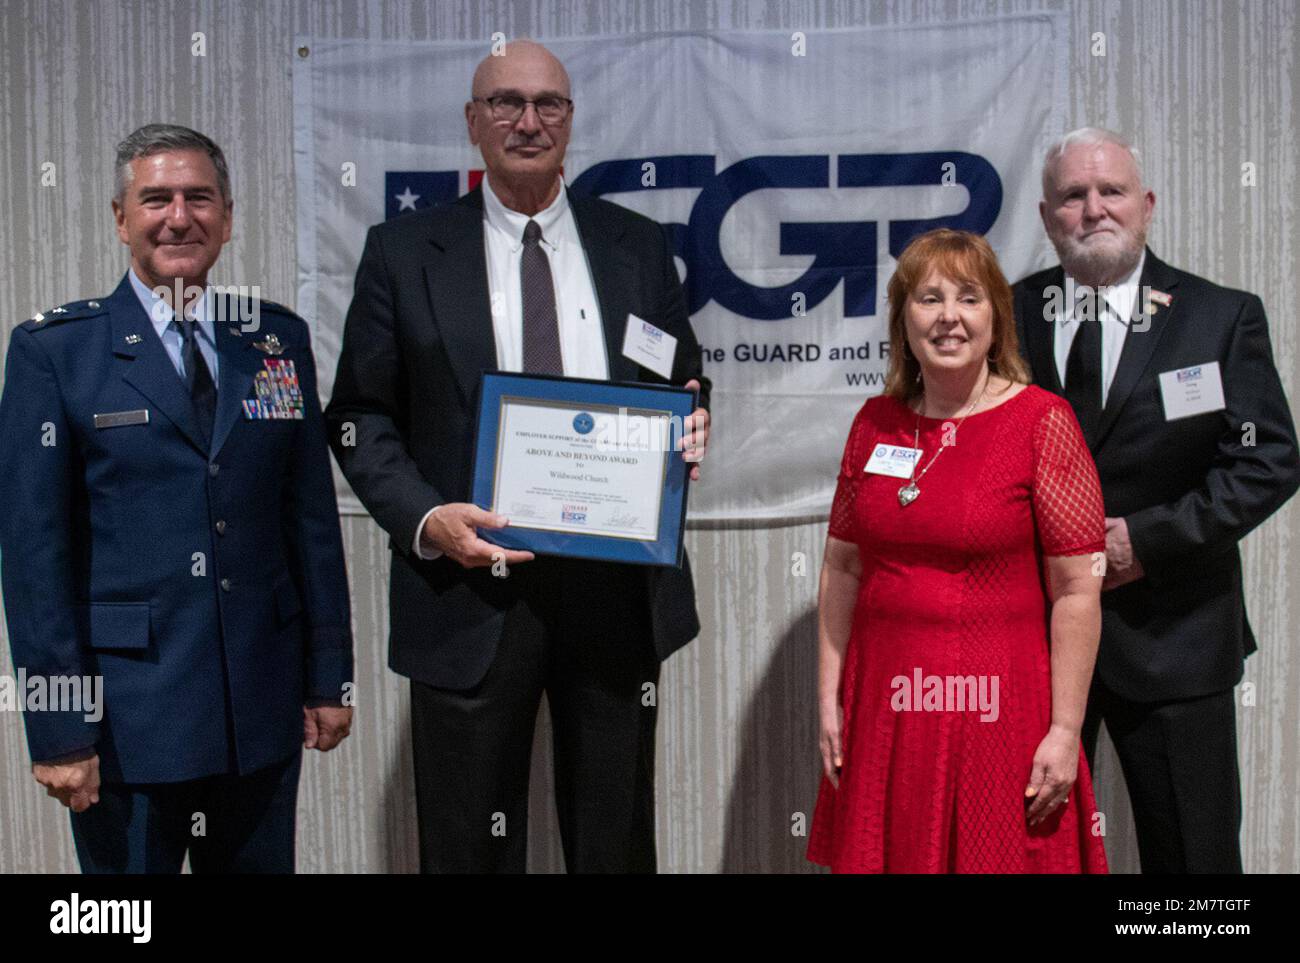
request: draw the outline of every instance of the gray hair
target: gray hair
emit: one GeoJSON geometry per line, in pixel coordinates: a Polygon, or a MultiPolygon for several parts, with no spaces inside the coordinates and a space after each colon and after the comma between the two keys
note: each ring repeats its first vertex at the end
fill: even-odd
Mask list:
{"type": "Polygon", "coordinates": [[[195,150],[206,153],[213,162],[223,200],[231,201],[231,193],[229,173],[223,152],[215,142],[203,134],[187,127],[171,124],[148,124],[135,130],[117,145],[115,170],[116,182],[114,197],[121,204],[133,176],[131,162],[135,159],[165,152],[195,150]]]}
{"type": "Polygon", "coordinates": [[[1113,144],[1127,151],[1132,158],[1136,168],[1139,182],[1145,189],[1146,185],[1140,152],[1122,136],[1111,130],[1095,127],[1082,127],[1066,134],[1049,148],[1045,158],[1042,170],[1042,186],[1044,198],[1049,193],[1049,179],[1056,164],[1068,149],[1077,146],[1099,146],[1105,144],[1113,144]]]}

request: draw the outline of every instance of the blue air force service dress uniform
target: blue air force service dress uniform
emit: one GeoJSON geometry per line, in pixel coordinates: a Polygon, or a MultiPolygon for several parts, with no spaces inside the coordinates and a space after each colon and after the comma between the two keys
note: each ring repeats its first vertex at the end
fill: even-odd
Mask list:
{"type": "Polygon", "coordinates": [[[178,870],[188,844],[192,867],[292,869],[293,812],[303,736],[303,705],[316,700],[337,704],[349,694],[352,665],[350,617],[340,527],[307,327],[294,313],[274,303],[212,298],[199,344],[217,391],[202,411],[183,374],[177,328],[156,324],[128,274],[110,297],[57,307],[17,327],[10,339],[0,417],[0,569],[14,668],[30,678],[102,677],[102,716],[59,704],[24,713],[31,757],[39,762],[100,756],[103,801],[72,819],[83,869],[178,870]],[[178,807],[223,807],[224,820],[202,838],[217,841],[200,855],[188,814],[162,865],[144,855],[159,831],[131,803],[133,792],[168,791],[178,807]],[[257,802],[239,803],[248,786],[257,802]]]}

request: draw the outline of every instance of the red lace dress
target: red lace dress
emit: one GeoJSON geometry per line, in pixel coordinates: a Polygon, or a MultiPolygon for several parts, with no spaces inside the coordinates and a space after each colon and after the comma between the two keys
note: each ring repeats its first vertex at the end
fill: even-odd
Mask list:
{"type": "MultiPolygon", "coordinates": [[[[922,495],[904,508],[896,495],[907,480],[863,471],[877,442],[912,448],[917,414],[887,395],[869,399],[856,417],[845,449],[828,534],[858,544],[863,569],[841,679],[843,763],[838,791],[823,776],[807,856],[837,872],[1105,873],[1106,863],[1089,771],[1082,752],[1070,800],[1034,828],[1026,824],[1024,795],[1035,751],[1050,726],[1049,611],[1043,557],[1104,552],[1104,509],[1096,470],[1068,402],[1031,385],[993,408],[971,415],[919,485],[922,495]]],[[[920,427],[921,469],[944,439],[945,421],[923,418],[920,427]]]]}

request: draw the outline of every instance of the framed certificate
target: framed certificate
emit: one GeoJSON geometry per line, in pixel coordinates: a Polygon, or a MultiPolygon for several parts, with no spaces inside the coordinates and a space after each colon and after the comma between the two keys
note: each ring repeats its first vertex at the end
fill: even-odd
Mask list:
{"type": "Polygon", "coordinates": [[[678,449],[685,419],[696,408],[696,393],[676,387],[488,371],[482,376],[471,499],[479,506],[510,518],[506,529],[479,530],[482,538],[504,547],[545,554],[674,567],[681,565],[688,468],[678,449]]]}

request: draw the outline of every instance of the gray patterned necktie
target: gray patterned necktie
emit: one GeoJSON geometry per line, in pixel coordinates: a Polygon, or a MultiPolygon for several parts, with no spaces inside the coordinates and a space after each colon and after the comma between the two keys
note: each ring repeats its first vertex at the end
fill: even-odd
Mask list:
{"type": "Polygon", "coordinates": [[[542,233],[539,225],[531,218],[524,229],[524,243],[521,260],[521,282],[523,317],[523,371],[529,373],[563,375],[563,360],[560,346],[554,285],[548,257],[540,244],[542,233]]]}

